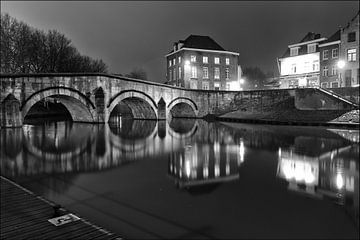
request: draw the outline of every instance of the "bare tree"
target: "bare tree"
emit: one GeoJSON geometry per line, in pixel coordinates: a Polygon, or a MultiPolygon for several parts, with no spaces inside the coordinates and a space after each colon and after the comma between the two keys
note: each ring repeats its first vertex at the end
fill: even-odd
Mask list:
{"type": "Polygon", "coordinates": [[[7,14],[1,13],[1,50],[0,73],[30,73],[49,72],[53,73],[60,72],[107,72],[107,65],[101,60],[95,60],[87,56],[81,55],[71,43],[71,40],[67,39],[65,35],[55,30],[51,30],[46,33],[31,27],[25,23],[19,21],[7,14]]]}
{"type": "Polygon", "coordinates": [[[126,74],[126,77],[139,79],[146,80],[147,80],[147,73],[141,68],[135,68],[128,74],[126,74]]]}

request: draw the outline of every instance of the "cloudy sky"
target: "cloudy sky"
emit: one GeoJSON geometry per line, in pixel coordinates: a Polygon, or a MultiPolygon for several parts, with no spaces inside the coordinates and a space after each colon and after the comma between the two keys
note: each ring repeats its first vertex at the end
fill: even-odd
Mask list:
{"type": "Polygon", "coordinates": [[[266,71],[273,71],[277,74],[276,58],[282,55],[289,44],[296,43],[308,32],[316,32],[328,37],[337,30],[340,26],[344,26],[359,10],[359,3],[355,1],[205,1],[135,1],[47,1],[30,2],[14,1],[1,1],[1,12],[7,12],[12,16],[29,24],[34,27],[45,30],[56,29],[65,34],[79,51],[94,58],[101,58],[108,64],[110,73],[128,73],[137,66],[145,69],[150,80],[160,82],[165,82],[165,54],[171,50],[173,42],[186,38],[191,34],[210,36],[226,50],[239,52],[242,67],[257,66],[266,71]]]}

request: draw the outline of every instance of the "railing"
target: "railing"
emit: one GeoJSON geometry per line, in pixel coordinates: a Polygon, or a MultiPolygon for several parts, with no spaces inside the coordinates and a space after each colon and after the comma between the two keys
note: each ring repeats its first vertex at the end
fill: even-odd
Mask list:
{"type": "Polygon", "coordinates": [[[358,108],[359,106],[359,105],[345,98],[340,95],[328,90],[326,90],[322,88],[318,87],[313,87],[316,89],[317,89],[322,92],[332,96],[333,97],[345,102],[353,106],[358,108]]]}

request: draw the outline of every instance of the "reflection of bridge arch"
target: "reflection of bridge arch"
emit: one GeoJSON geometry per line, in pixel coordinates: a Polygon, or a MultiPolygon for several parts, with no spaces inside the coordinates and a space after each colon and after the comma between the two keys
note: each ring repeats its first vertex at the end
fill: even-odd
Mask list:
{"type": "Polygon", "coordinates": [[[157,135],[157,126],[158,122],[156,124],[152,131],[146,138],[134,140],[125,139],[120,136],[115,134],[114,132],[110,130],[109,133],[110,143],[116,148],[120,150],[123,150],[127,152],[132,151],[138,151],[144,149],[153,142],[154,139],[157,135]]]}
{"type": "Polygon", "coordinates": [[[107,106],[109,114],[108,119],[111,113],[116,105],[122,101],[130,108],[135,119],[157,119],[157,105],[155,101],[147,94],[140,91],[134,90],[126,90],[120,92],[111,99],[110,100],[107,106]]]}
{"type": "Polygon", "coordinates": [[[52,87],[43,89],[33,94],[25,100],[20,109],[21,109],[23,120],[33,105],[34,106],[38,102],[43,99],[47,97],[56,97],[59,102],[63,104],[69,112],[73,120],[73,121],[88,122],[93,122],[94,118],[90,110],[91,109],[95,109],[94,105],[89,98],[80,92],[74,89],[63,87],[52,87]]]}
{"type": "Polygon", "coordinates": [[[199,112],[198,108],[195,102],[189,98],[181,97],[177,98],[176,98],[169,103],[167,107],[168,108],[168,112],[175,116],[176,117],[194,117],[198,116],[198,112],[199,112]],[[184,106],[182,110],[183,113],[181,114],[176,114],[174,111],[175,106],[184,106]],[[192,112],[185,108],[189,108],[189,106],[192,111],[192,112]]]}
{"type": "MultiPolygon", "coordinates": [[[[37,157],[44,160],[49,161],[65,160],[69,160],[73,158],[81,155],[87,152],[88,146],[88,144],[92,145],[95,141],[95,135],[93,134],[89,134],[84,137],[84,141],[81,140],[76,142],[82,143],[74,149],[69,150],[62,152],[58,152],[58,151],[54,153],[53,152],[45,151],[40,149],[32,143],[32,137],[34,137],[34,133],[29,135],[25,134],[25,131],[30,131],[28,128],[31,126],[25,126],[27,127],[23,127],[23,133],[24,145],[28,152],[37,157]]],[[[49,141],[45,139],[41,141],[49,141]]]]}
{"type": "Polygon", "coordinates": [[[184,133],[180,133],[176,131],[172,128],[171,127],[167,128],[169,135],[174,138],[181,139],[188,138],[192,136],[196,133],[199,126],[198,125],[198,121],[195,121],[195,122],[191,129],[188,131],[184,133]]]}

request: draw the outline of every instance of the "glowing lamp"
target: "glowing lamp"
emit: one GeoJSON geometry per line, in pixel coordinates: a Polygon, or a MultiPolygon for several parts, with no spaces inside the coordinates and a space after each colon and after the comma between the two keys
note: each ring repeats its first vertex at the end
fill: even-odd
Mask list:
{"type": "Polygon", "coordinates": [[[345,65],[345,61],[341,60],[339,60],[337,64],[338,68],[342,69],[345,65]]]}
{"type": "Polygon", "coordinates": [[[240,84],[244,84],[245,81],[242,77],[240,80],[240,84]]]}

